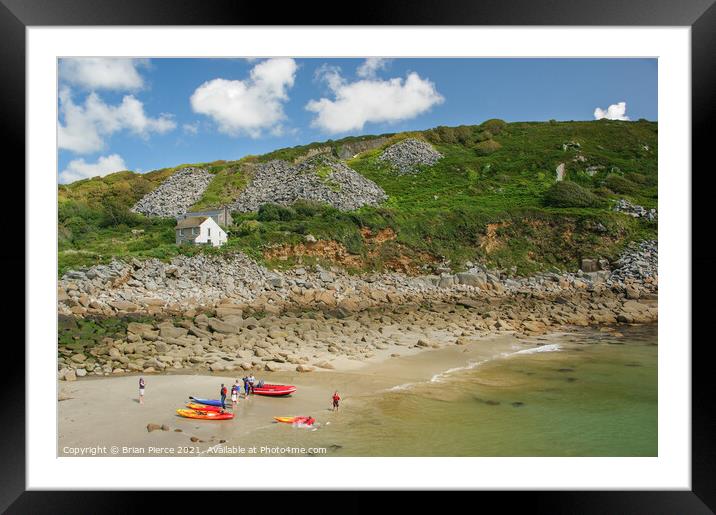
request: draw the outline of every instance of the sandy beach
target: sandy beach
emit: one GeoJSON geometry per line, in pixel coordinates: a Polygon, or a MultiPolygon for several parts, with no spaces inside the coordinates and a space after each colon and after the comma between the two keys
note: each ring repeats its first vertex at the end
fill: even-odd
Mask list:
{"type": "MultiPolygon", "coordinates": [[[[569,337],[562,332],[522,340],[510,334],[485,337],[464,345],[425,350],[391,346],[365,362],[345,358],[334,361],[335,369],[310,373],[286,372],[262,372],[255,375],[269,383],[292,384],[299,388],[293,396],[281,398],[252,396],[247,399],[241,398],[233,420],[225,421],[194,420],[177,416],[175,410],[183,407],[190,397],[217,398],[220,384],[230,385],[243,375],[183,373],[144,376],[147,384],[144,405],[138,403],[138,375],[101,378],[86,378],[72,383],[60,382],[58,456],[88,455],[121,456],[251,455],[254,447],[256,456],[286,455],[286,447],[294,444],[306,454],[312,454],[305,445],[312,440],[307,434],[318,434],[350,411],[353,404],[367,399],[375,393],[422,381],[440,381],[441,374],[450,373],[475,363],[499,358],[509,354],[550,344],[569,337]],[[315,428],[299,428],[273,422],[273,417],[311,415],[319,421],[315,428]],[[331,394],[337,389],[343,399],[339,412],[331,412],[331,394]],[[162,428],[149,431],[148,424],[156,424],[162,428]],[[281,449],[264,449],[281,444],[281,449]]],[[[330,442],[324,443],[315,453],[330,453],[330,442]]]]}

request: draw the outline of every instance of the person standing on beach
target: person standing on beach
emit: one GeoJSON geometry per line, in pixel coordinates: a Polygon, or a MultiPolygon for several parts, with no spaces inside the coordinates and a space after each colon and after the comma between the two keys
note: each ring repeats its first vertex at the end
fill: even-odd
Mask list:
{"type": "Polygon", "coordinates": [[[255,378],[252,373],[248,378],[249,387],[250,389],[250,393],[253,394],[253,391],[255,382],[255,378]]]}
{"type": "Polygon", "coordinates": [[[245,396],[245,398],[248,397],[249,393],[249,389],[248,378],[249,377],[245,376],[242,379],[244,388],[245,396]]]}
{"type": "Polygon", "coordinates": [[[144,405],[144,398],[145,382],[142,376],[139,379],[139,401],[140,405],[144,405]]]}
{"type": "Polygon", "coordinates": [[[222,409],[225,409],[225,402],[227,394],[227,389],[223,383],[222,382],[220,391],[221,403],[222,409]]]}
{"type": "Polygon", "coordinates": [[[238,401],[238,396],[240,388],[239,384],[238,383],[238,378],[232,386],[231,391],[232,409],[236,410],[237,405],[238,401]]]}
{"type": "Polygon", "coordinates": [[[337,392],[338,391],[335,391],[332,397],[332,399],[333,411],[337,411],[339,408],[339,402],[341,398],[340,397],[337,392]]]}

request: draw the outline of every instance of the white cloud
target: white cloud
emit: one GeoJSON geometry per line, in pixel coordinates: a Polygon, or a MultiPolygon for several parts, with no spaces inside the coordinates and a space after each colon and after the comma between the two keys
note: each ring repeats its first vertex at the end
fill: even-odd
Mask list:
{"type": "Polygon", "coordinates": [[[359,77],[366,78],[374,78],[378,71],[385,69],[389,63],[390,63],[391,59],[372,57],[366,59],[362,65],[358,68],[356,72],[359,77]]]}
{"type": "Polygon", "coordinates": [[[415,72],[409,73],[405,79],[394,78],[386,80],[374,79],[365,79],[350,83],[344,80],[336,68],[324,68],[321,73],[335,99],[322,98],[318,100],[311,100],[306,106],[307,110],[318,113],[311,124],[331,133],[337,133],[362,129],[367,122],[395,122],[413,118],[428,111],[432,106],[442,103],[444,99],[431,81],[422,78],[415,72]]]}
{"type": "Polygon", "coordinates": [[[289,98],[287,93],[294,83],[297,66],[294,60],[289,58],[277,58],[263,61],[253,66],[248,79],[242,80],[213,79],[204,83],[195,90],[190,99],[191,106],[195,112],[206,115],[213,119],[221,132],[231,135],[247,134],[255,138],[260,136],[264,130],[275,131],[285,117],[283,109],[284,104],[289,98]]]}
{"type": "Polygon", "coordinates": [[[628,121],[629,117],[626,114],[626,102],[619,102],[619,103],[610,105],[606,110],[604,110],[598,107],[595,109],[594,114],[595,119],[599,120],[605,118],[611,120],[619,120],[628,121]]]}
{"type": "Polygon", "coordinates": [[[146,138],[152,133],[164,133],[174,129],[176,125],[169,114],[162,114],[157,118],[148,117],[145,113],[143,103],[131,95],[124,96],[122,102],[116,106],[108,105],[94,92],[90,93],[85,100],[84,105],[74,104],[69,88],[63,88],[59,93],[60,111],[64,119],[64,125],[58,121],[58,141],[60,149],[66,149],[80,154],[94,152],[104,148],[104,138],[118,131],[127,130],[141,137],[146,138]]]}
{"type": "Polygon", "coordinates": [[[138,70],[139,67],[148,66],[148,60],[144,59],[116,58],[68,58],[60,60],[60,80],[91,90],[103,89],[116,90],[135,90],[143,87],[144,81],[138,70]]]}
{"type": "Polygon", "coordinates": [[[185,133],[195,135],[198,133],[199,127],[199,122],[196,122],[192,123],[183,123],[182,127],[185,133]]]}
{"type": "Polygon", "coordinates": [[[114,172],[125,170],[127,167],[122,157],[117,154],[112,154],[108,156],[102,156],[94,163],[88,163],[82,158],[76,159],[69,162],[67,166],[59,175],[59,183],[68,183],[87,178],[98,176],[104,176],[114,172]]]}

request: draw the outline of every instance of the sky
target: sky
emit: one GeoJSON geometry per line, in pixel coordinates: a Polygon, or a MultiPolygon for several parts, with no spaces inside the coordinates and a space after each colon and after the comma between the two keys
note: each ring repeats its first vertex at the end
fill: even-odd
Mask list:
{"type": "Polygon", "coordinates": [[[621,119],[626,120],[657,120],[657,59],[556,59],[378,58],[356,59],[313,58],[227,59],[173,59],[70,58],[59,61],[58,104],[58,182],[65,183],[126,169],[142,173],[179,164],[230,160],[287,147],[357,135],[422,130],[441,125],[478,124],[489,118],[518,121],[621,119]]]}

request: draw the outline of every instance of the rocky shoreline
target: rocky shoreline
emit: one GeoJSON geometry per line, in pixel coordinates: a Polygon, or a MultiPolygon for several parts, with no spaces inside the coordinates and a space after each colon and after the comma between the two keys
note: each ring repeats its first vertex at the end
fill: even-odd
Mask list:
{"type": "MultiPolygon", "coordinates": [[[[549,272],[530,277],[510,277],[507,273],[474,266],[456,274],[438,267],[431,274],[414,277],[396,273],[350,275],[338,269],[298,268],[285,272],[269,271],[244,255],[177,257],[170,264],[154,260],[111,263],[65,274],[58,284],[59,317],[70,321],[87,317],[134,319],[121,337],[105,337],[101,343],[81,353],[60,345],[58,362],[59,378],[70,381],[83,376],[157,372],[187,369],[218,371],[265,370],[297,370],[302,372],[333,368],[335,359],[366,360],[378,353],[400,348],[413,349],[458,345],[495,333],[513,332],[519,336],[539,335],[575,326],[630,324],[657,322],[658,250],[655,240],[632,245],[608,270],[560,274],[549,272]]],[[[600,268],[610,265],[601,260],[600,268]]]]}

